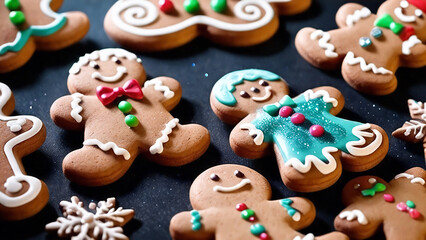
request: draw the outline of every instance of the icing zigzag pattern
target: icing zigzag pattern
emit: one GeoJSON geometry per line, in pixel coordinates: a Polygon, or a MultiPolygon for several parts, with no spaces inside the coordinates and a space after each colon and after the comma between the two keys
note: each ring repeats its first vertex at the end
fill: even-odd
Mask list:
{"type": "Polygon", "coordinates": [[[352,65],[360,64],[360,66],[361,70],[365,72],[370,70],[374,72],[372,73],[379,74],[377,73],[384,74],[391,74],[393,73],[389,70],[385,68],[381,67],[378,68],[375,64],[371,63],[367,64],[364,58],[360,57],[356,57],[355,59],[355,56],[353,52],[349,51],[346,56],[345,60],[347,64],[352,65]]]}

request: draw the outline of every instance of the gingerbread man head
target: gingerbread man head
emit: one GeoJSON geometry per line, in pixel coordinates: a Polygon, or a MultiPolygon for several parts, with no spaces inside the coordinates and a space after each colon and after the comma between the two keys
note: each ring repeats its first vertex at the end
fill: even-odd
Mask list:
{"type": "Polygon", "coordinates": [[[348,182],[345,186],[342,193],[343,202],[347,207],[336,218],[334,223],[337,230],[344,232],[350,237],[356,239],[366,239],[374,235],[382,226],[386,239],[425,239],[425,234],[424,230],[426,226],[425,218],[426,214],[426,207],[425,202],[426,192],[425,185],[426,171],[420,167],[415,167],[395,176],[395,178],[388,183],[380,178],[372,176],[364,176],[356,178],[348,182]]]}
{"type": "MultiPolygon", "coordinates": [[[[194,210],[190,212],[183,212],[174,216],[170,224],[170,232],[174,240],[185,239],[215,239],[219,240],[232,239],[240,239],[267,240],[280,239],[289,240],[314,239],[313,233],[304,236],[296,230],[309,226],[315,218],[315,208],[309,200],[298,197],[270,201],[271,193],[271,188],[267,180],[256,171],[240,165],[227,164],[213,167],[200,174],[194,181],[190,190],[190,200],[194,210]]],[[[344,234],[334,232],[315,239],[348,239],[344,234]]]]}
{"type": "Polygon", "coordinates": [[[208,130],[197,124],[179,125],[179,119],[175,118],[168,112],[178,104],[182,95],[180,84],[174,79],[166,77],[160,77],[147,81],[145,72],[140,60],[134,54],[122,49],[103,49],[81,57],[71,68],[68,83],[68,87],[72,95],[60,98],[52,105],[51,116],[55,123],[61,127],[73,130],[85,129],[83,147],[67,155],[63,162],[63,172],[72,181],[85,185],[104,185],[115,181],[125,173],[139,153],[151,160],[163,165],[178,166],[188,163],[198,158],[206,151],[210,141],[208,130]]]}
{"type": "Polygon", "coordinates": [[[257,69],[248,69],[231,72],[227,74],[217,81],[212,90],[210,97],[210,103],[213,110],[218,117],[223,121],[227,123],[234,124],[238,123],[244,117],[262,107],[263,105],[273,103],[278,101],[289,92],[287,83],[279,76],[269,71],[257,69]]]}

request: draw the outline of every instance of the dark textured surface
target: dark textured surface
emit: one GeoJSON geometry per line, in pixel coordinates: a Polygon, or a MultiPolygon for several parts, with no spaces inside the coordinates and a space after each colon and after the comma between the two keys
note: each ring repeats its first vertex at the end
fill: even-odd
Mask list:
{"type": "MultiPolygon", "coordinates": [[[[224,48],[210,43],[204,39],[197,39],[184,47],[163,53],[149,54],[139,54],[150,78],[163,75],[175,78],[181,82],[183,90],[183,99],[172,113],[182,124],[193,122],[206,126],[211,132],[211,146],[203,157],[187,166],[176,168],[158,166],[139,157],[124,177],[115,183],[105,187],[89,188],[72,184],[62,175],[61,164],[64,155],[81,146],[83,138],[82,133],[65,131],[54,125],[49,116],[49,109],[54,100],[68,93],[66,83],[69,67],[84,53],[103,48],[119,46],[107,37],[103,29],[103,17],[114,1],[78,0],[67,0],[60,11],[82,10],[88,14],[91,22],[90,32],[83,41],[64,50],[50,53],[36,53],[24,67],[11,73],[0,75],[0,80],[10,86],[16,97],[16,114],[30,114],[41,118],[47,129],[47,138],[42,148],[24,159],[24,166],[28,173],[45,181],[51,193],[49,202],[43,211],[28,220],[10,223],[0,223],[0,239],[42,239],[49,238],[44,229],[45,224],[54,220],[61,214],[58,207],[60,201],[77,195],[86,203],[105,199],[112,196],[117,198],[120,206],[136,209],[136,216],[125,228],[125,233],[132,239],[170,239],[168,228],[171,217],[180,211],[191,210],[188,194],[191,183],[199,173],[217,164],[234,163],[246,165],[263,174],[271,183],[273,190],[273,200],[296,195],[282,184],[277,167],[276,161],[273,157],[255,160],[241,159],[233,153],[227,141],[232,128],[219,121],[211,110],[209,104],[209,94],[215,81],[230,71],[246,68],[259,68],[269,70],[283,77],[289,84],[293,96],[315,86],[330,85],[341,90],[346,100],[346,107],[339,116],[357,121],[374,123],[383,127],[389,134],[410,118],[406,101],[409,97],[426,102],[426,69],[400,69],[397,73],[399,84],[397,91],[390,95],[379,97],[360,94],[348,86],[341,76],[340,71],[322,71],[311,66],[300,57],[294,46],[294,37],[300,28],[307,26],[328,30],[336,27],[334,19],[336,11],[345,1],[315,0],[309,11],[295,17],[282,17],[279,31],[272,39],[256,47],[237,49],[224,48]]],[[[313,201],[317,208],[317,219],[311,227],[303,231],[320,235],[333,230],[333,219],[343,208],[340,199],[340,192],[346,182],[353,177],[368,174],[377,175],[387,180],[413,166],[425,167],[422,145],[407,143],[390,136],[390,150],[385,160],[375,168],[365,173],[354,173],[344,172],[339,181],[331,188],[315,193],[297,195],[306,197],[313,201]]],[[[359,1],[375,12],[381,1],[359,1]]],[[[383,239],[381,234],[374,239],[383,239]]]]}

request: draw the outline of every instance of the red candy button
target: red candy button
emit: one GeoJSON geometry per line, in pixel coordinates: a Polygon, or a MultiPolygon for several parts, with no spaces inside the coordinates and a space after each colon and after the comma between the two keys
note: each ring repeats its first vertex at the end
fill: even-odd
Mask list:
{"type": "Polygon", "coordinates": [[[314,137],[319,137],[323,135],[324,133],[324,128],[322,126],[318,125],[312,125],[309,130],[310,134],[314,137]]]}
{"type": "Polygon", "coordinates": [[[270,239],[268,234],[264,232],[260,234],[259,237],[261,240],[269,240],[270,239]]]}
{"type": "Polygon", "coordinates": [[[159,0],[158,4],[161,11],[162,11],[166,13],[171,12],[169,11],[173,10],[174,6],[171,0],[159,0]]]}
{"type": "Polygon", "coordinates": [[[383,196],[385,201],[388,202],[393,203],[394,201],[394,197],[390,194],[384,194],[383,196]]]}
{"type": "Polygon", "coordinates": [[[291,107],[287,106],[283,106],[281,109],[280,107],[279,114],[281,117],[288,117],[293,113],[293,109],[291,107]]]}
{"type": "Polygon", "coordinates": [[[291,121],[292,123],[297,125],[302,124],[305,120],[305,116],[303,114],[299,113],[294,113],[291,117],[291,121]]]}
{"type": "Polygon", "coordinates": [[[236,208],[238,211],[242,211],[247,209],[247,208],[246,204],[242,203],[240,203],[236,205],[236,208]]]}

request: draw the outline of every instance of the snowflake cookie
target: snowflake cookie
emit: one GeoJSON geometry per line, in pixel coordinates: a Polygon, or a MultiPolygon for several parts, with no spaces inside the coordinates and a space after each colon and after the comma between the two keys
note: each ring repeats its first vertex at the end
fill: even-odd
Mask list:
{"type": "Polygon", "coordinates": [[[201,35],[219,44],[231,46],[248,46],[258,44],[267,40],[273,36],[278,29],[279,15],[290,15],[305,11],[310,5],[312,0],[159,0],[118,0],[111,8],[105,17],[104,26],[108,35],[118,43],[130,48],[143,51],[157,51],[170,49],[178,47],[201,35]]]}
{"type": "Polygon", "coordinates": [[[86,15],[81,12],[69,12],[60,14],[55,12],[62,4],[63,0],[2,0],[3,4],[0,4],[0,28],[2,32],[0,36],[0,73],[14,70],[25,64],[33,54],[35,50],[56,50],[61,49],[73,44],[82,39],[89,29],[89,21],[86,15]]]}
{"type": "Polygon", "coordinates": [[[65,201],[60,202],[64,217],[59,217],[56,222],[53,222],[46,225],[46,230],[50,232],[57,232],[58,236],[62,238],[69,238],[75,240],[79,239],[84,240],[100,239],[105,240],[127,240],[128,238],[123,233],[122,227],[132,219],[134,215],[134,210],[131,209],[115,208],[116,203],[115,198],[109,198],[105,201],[100,201],[97,206],[93,202],[89,204],[89,208],[96,211],[94,213],[84,208],[82,203],[76,196],[72,196],[71,202],[65,201]]]}
{"type": "Polygon", "coordinates": [[[73,130],[85,130],[83,147],[68,154],[63,161],[63,170],[66,177],[79,184],[91,186],[105,185],[113,182],[122,177],[139,154],[158,164],[169,166],[180,166],[198,159],[207,149],[210,143],[210,136],[208,130],[202,126],[197,124],[180,125],[179,119],[173,117],[169,112],[180,102],[182,91],[179,82],[169,77],[160,77],[147,81],[145,70],[139,58],[134,54],[122,49],[102,49],[83,56],[69,70],[68,87],[72,95],[62,97],[53,103],[50,113],[54,123],[63,128],[73,130]]]}
{"type": "Polygon", "coordinates": [[[33,116],[24,115],[14,116],[8,116],[13,112],[15,103],[13,95],[10,89],[7,85],[0,83],[0,132],[1,136],[0,141],[1,145],[0,156],[0,220],[21,220],[32,216],[39,212],[47,203],[49,196],[48,190],[46,184],[40,180],[34,177],[26,175],[21,159],[26,155],[35,151],[43,144],[46,136],[46,130],[41,120],[33,116]]]}
{"type": "Polygon", "coordinates": [[[404,123],[402,127],[396,130],[392,134],[393,136],[404,140],[416,143],[421,142],[423,143],[425,158],[426,160],[426,103],[421,102],[410,99],[409,98],[408,103],[409,109],[412,119],[404,123]]]}
{"type": "Polygon", "coordinates": [[[340,8],[336,15],[336,21],[339,28],[327,32],[311,28],[304,28],[300,30],[295,39],[296,47],[302,57],[314,66],[325,69],[341,69],[343,77],[349,85],[362,92],[378,95],[384,95],[392,93],[397,88],[396,70],[400,67],[407,67],[414,68],[426,66],[426,46],[423,44],[426,40],[426,5],[424,0],[387,0],[382,3],[378,10],[377,15],[371,13],[369,9],[361,5],[353,3],[347,3],[340,8]]]}
{"type": "Polygon", "coordinates": [[[334,224],[337,230],[345,233],[352,239],[367,239],[374,235],[378,230],[382,228],[387,239],[424,239],[426,226],[425,218],[426,210],[425,200],[426,194],[425,183],[426,171],[420,167],[415,167],[395,176],[395,178],[388,183],[379,177],[369,176],[364,176],[353,179],[346,184],[342,192],[343,202],[347,207],[335,219],[334,224]]]}
{"type": "Polygon", "coordinates": [[[178,240],[194,239],[205,240],[213,239],[220,240],[236,239],[253,240],[272,240],[276,239],[287,240],[348,240],[347,236],[338,232],[333,232],[316,238],[312,233],[304,235],[296,231],[307,227],[315,220],[315,208],[312,202],[307,199],[299,197],[294,197],[271,201],[271,187],[267,180],[261,175],[252,169],[239,165],[226,164],[213,167],[200,174],[194,181],[190,190],[190,199],[193,210],[189,212],[181,212],[173,217],[170,224],[170,232],[173,239],[178,240]]]}

